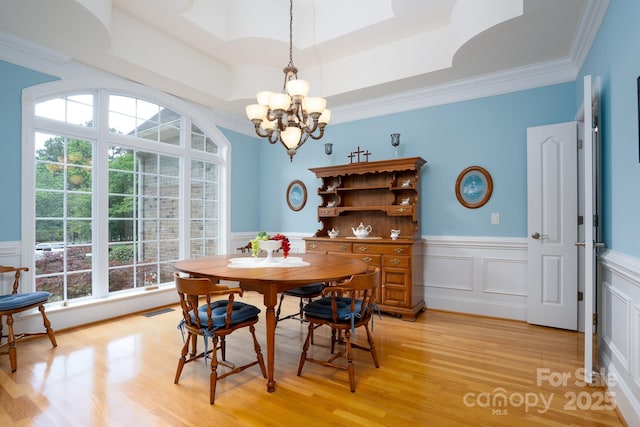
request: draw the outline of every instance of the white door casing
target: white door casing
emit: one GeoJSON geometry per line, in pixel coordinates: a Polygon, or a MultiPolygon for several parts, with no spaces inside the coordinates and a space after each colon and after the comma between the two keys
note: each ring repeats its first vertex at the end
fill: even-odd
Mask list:
{"type": "Polygon", "coordinates": [[[590,75],[584,76],[583,103],[584,114],[583,121],[584,174],[582,178],[584,183],[584,243],[579,243],[584,245],[583,273],[584,277],[584,362],[585,382],[592,383],[594,369],[594,350],[593,341],[595,325],[593,321],[594,315],[597,311],[596,302],[596,265],[597,247],[602,244],[597,242],[599,222],[598,195],[599,182],[598,175],[599,171],[598,160],[598,141],[594,117],[594,104],[597,105],[597,94],[594,92],[590,75]]]}
{"type": "Polygon", "coordinates": [[[577,330],[577,250],[575,244],[578,232],[577,221],[578,192],[577,183],[577,122],[527,128],[527,160],[528,222],[528,302],[527,319],[529,323],[572,330],[577,330]]]}

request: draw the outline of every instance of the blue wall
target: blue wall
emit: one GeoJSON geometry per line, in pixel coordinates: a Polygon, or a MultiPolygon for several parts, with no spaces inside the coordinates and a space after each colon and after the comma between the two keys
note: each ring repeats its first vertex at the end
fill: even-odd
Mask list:
{"type": "Polygon", "coordinates": [[[597,37],[580,73],[578,80],[577,103],[582,104],[583,76],[589,74],[594,82],[597,78],[600,84],[602,167],[602,205],[603,239],[608,248],[636,257],[640,257],[640,246],[638,242],[640,235],[640,198],[635,190],[640,180],[638,119],[638,102],[637,79],[640,74],[640,56],[637,51],[640,44],[640,29],[637,23],[640,16],[640,3],[635,0],[616,0],[611,2],[597,37]]]}
{"type": "Polygon", "coordinates": [[[307,168],[328,165],[328,159],[324,152],[324,142],[334,143],[333,164],[349,163],[347,155],[359,147],[371,151],[370,161],[394,158],[393,148],[390,144],[390,133],[401,133],[400,157],[422,156],[428,163],[422,170],[421,180],[422,194],[421,235],[497,236],[521,237],[527,234],[526,154],[526,127],[571,121],[575,116],[575,83],[566,83],[503,95],[472,100],[342,124],[328,126],[323,140],[306,142],[291,164],[283,148],[271,146],[262,140],[261,146],[262,172],[268,167],[272,172],[261,183],[261,193],[265,198],[261,204],[260,229],[274,231],[315,232],[318,227],[316,209],[320,201],[317,191],[319,183],[307,168]],[[467,209],[458,202],[455,195],[455,183],[458,175],[466,166],[480,165],[490,172],[494,185],[493,195],[486,205],[477,209],[467,209]],[[302,179],[308,187],[309,197],[306,207],[300,212],[290,212],[283,196],[291,179],[302,179]],[[490,225],[490,215],[493,211],[501,214],[501,224],[490,225]]]}
{"type": "Polygon", "coordinates": [[[231,195],[230,199],[231,209],[230,227],[232,232],[236,232],[248,230],[256,230],[260,229],[259,218],[260,194],[259,190],[260,174],[260,163],[258,141],[254,138],[226,129],[220,129],[232,143],[231,154],[231,195]]]}
{"type": "Polygon", "coordinates": [[[0,156],[2,167],[0,167],[0,181],[2,185],[4,203],[0,212],[0,241],[19,241],[21,237],[21,215],[20,211],[21,205],[20,199],[21,189],[21,163],[22,159],[21,146],[21,129],[22,123],[21,108],[22,89],[31,86],[55,80],[56,78],[2,61],[0,61],[0,128],[2,132],[2,141],[0,141],[0,156]]]}

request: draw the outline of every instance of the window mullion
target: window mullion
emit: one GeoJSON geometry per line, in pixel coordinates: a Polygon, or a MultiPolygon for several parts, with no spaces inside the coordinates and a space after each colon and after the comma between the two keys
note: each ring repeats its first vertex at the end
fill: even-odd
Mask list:
{"type": "Polygon", "coordinates": [[[181,186],[180,190],[182,203],[180,205],[180,212],[179,216],[181,235],[180,259],[191,257],[191,234],[190,230],[191,194],[191,162],[190,135],[191,121],[184,117],[182,117],[183,122],[181,128],[181,138],[183,142],[184,152],[184,156],[182,160],[181,177],[181,186]]]}
{"type": "Polygon", "coordinates": [[[109,143],[108,138],[109,134],[108,123],[108,92],[99,90],[96,117],[99,134],[98,141],[95,148],[94,169],[93,225],[93,291],[96,298],[105,297],[109,294],[108,285],[109,280],[108,269],[109,258],[108,245],[109,211],[108,188],[108,149],[109,143]]]}

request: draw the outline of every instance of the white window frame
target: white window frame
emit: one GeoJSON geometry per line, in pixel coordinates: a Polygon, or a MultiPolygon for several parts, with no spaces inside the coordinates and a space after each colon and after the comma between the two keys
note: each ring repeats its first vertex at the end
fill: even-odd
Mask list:
{"type": "MultiPolygon", "coordinates": [[[[100,142],[95,146],[94,157],[95,179],[104,191],[98,191],[99,197],[94,198],[92,209],[94,213],[107,211],[108,205],[107,183],[108,179],[108,169],[104,163],[107,157],[107,148],[110,143],[142,150],[179,156],[186,165],[192,158],[218,164],[220,175],[220,190],[219,199],[220,209],[218,253],[229,252],[230,218],[230,163],[231,143],[210,119],[211,112],[201,106],[193,104],[148,87],[125,81],[106,79],[92,79],[90,83],[85,80],[66,80],[47,83],[24,89],[22,103],[22,194],[21,215],[22,264],[33,267],[36,263],[33,245],[35,239],[33,221],[35,216],[34,155],[35,146],[34,135],[36,131],[52,132],[58,128],[62,134],[100,142]],[[183,118],[181,139],[188,142],[192,121],[218,145],[218,154],[193,151],[189,148],[142,141],[124,136],[109,133],[107,126],[102,124],[108,124],[108,94],[124,95],[148,100],[179,113],[183,118]],[[94,125],[91,129],[34,116],[36,102],[58,97],[87,92],[96,93],[94,125]]],[[[93,293],[88,302],[113,298],[108,291],[108,252],[103,249],[96,254],[93,275],[93,293]]],[[[189,203],[182,203],[180,217],[180,258],[187,258],[190,251],[189,226],[189,203]]],[[[108,248],[108,230],[106,226],[93,228],[93,243],[100,248],[108,248]]],[[[23,276],[23,286],[35,290],[35,274],[31,271],[23,276]]],[[[190,200],[190,185],[183,184],[181,193],[183,200],[190,200]]],[[[188,168],[182,167],[181,183],[189,183],[188,168]]],[[[140,294],[136,288],[132,294],[140,294]]]]}

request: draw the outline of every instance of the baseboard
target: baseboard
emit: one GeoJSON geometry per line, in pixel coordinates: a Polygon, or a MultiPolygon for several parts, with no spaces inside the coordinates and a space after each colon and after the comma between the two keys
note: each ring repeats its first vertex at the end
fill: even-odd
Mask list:
{"type": "Polygon", "coordinates": [[[527,309],[526,305],[510,303],[494,302],[490,301],[466,298],[454,297],[449,298],[440,296],[426,298],[427,309],[433,309],[470,314],[515,320],[527,321],[527,309]]]}

